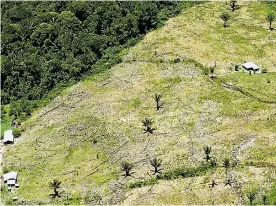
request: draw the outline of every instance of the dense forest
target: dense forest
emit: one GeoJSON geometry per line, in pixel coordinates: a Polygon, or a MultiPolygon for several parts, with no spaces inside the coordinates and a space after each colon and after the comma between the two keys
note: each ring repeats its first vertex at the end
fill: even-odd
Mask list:
{"type": "Polygon", "coordinates": [[[2,22],[1,62],[2,66],[1,77],[1,105],[10,104],[9,116],[24,118],[26,116],[30,115],[31,111],[39,104],[39,100],[45,98],[50,91],[56,90],[73,82],[80,80],[84,75],[110,68],[111,65],[120,62],[119,52],[124,48],[135,44],[137,40],[150,30],[161,26],[166,19],[179,13],[182,8],[191,6],[196,3],[186,2],[174,2],[170,1],[158,2],[76,2],[65,1],[55,2],[38,1],[34,2],[2,2],[2,10],[1,14],[2,22]]]}

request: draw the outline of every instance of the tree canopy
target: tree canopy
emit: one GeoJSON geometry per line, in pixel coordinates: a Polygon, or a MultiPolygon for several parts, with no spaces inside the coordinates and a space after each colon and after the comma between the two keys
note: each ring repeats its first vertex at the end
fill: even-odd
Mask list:
{"type": "MultiPolygon", "coordinates": [[[[15,101],[31,102],[30,104],[45,97],[50,90],[66,85],[71,81],[79,81],[84,75],[93,71],[100,67],[104,69],[113,64],[120,62],[118,54],[122,48],[132,45],[134,41],[142,36],[150,30],[160,26],[167,18],[180,12],[181,5],[187,6],[193,3],[185,2],[179,3],[173,2],[108,2],[60,1],[61,2],[41,1],[23,2],[13,1],[6,1],[2,3],[1,19],[2,39],[1,45],[2,49],[1,62],[2,66],[1,97],[1,104],[8,104],[15,101]]],[[[24,105],[23,107],[33,107],[24,105]]],[[[19,107],[23,104],[20,102],[19,107]]],[[[21,108],[20,111],[25,110],[21,108]]]]}

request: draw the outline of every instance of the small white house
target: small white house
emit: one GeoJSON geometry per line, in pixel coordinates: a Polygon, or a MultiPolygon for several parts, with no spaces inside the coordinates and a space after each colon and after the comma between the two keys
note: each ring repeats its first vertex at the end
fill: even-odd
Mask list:
{"type": "Polygon", "coordinates": [[[15,185],[17,181],[17,172],[13,171],[11,171],[11,172],[3,174],[4,183],[8,183],[9,186],[9,183],[15,185]]]}
{"type": "Polygon", "coordinates": [[[255,63],[251,62],[247,62],[243,64],[242,63],[242,67],[248,71],[253,71],[255,74],[255,72],[260,70],[259,65],[258,67],[255,63]]]}
{"type": "Polygon", "coordinates": [[[16,182],[16,179],[11,179],[7,180],[7,185],[11,187],[14,186],[15,186],[16,182]]]}
{"type": "Polygon", "coordinates": [[[13,131],[10,129],[11,130],[6,130],[4,133],[4,144],[12,144],[14,141],[13,131]]]}

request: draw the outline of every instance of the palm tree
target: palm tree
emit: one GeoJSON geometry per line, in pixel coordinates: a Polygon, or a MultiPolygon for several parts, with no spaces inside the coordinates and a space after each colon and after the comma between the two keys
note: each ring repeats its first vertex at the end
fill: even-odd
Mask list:
{"type": "Polygon", "coordinates": [[[126,176],[131,176],[130,170],[131,171],[133,167],[133,164],[132,164],[128,162],[124,161],[121,163],[122,171],[123,171],[126,173],[122,176],[128,177],[126,176]]]}
{"type": "Polygon", "coordinates": [[[256,193],[251,191],[251,192],[248,193],[247,196],[249,200],[251,206],[252,204],[253,206],[253,201],[254,201],[256,197],[256,193]]]}
{"type": "Polygon", "coordinates": [[[236,10],[236,6],[237,0],[232,0],[231,3],[232,12],[234,12],[236,10]]]}
{"type": "Polygon", "coordinates": [[[227,178],[226,181],[225,186],[227,186],[228,185],[232,187],[232,183],[234,183],[232,180],[227,178]]]}
{"type": "Polygon", "coordinates": [[[267,201],[268,195],[267,194],[263,194],[262,197],[262,201],[263,205],[267,205],[267,201]]]}
{"type": "Polygon", "coordinates": [[[271,12],[267,14],[266,18],[269,22],[269,29],[272,31],[273,30],[272,23],[273,22],[275,18],[275,14],[274,14],[271,12]]]}
{"type": "Polygon", "coordinates": [[[160,94],[155,94],[154,98],[156,102],[156,110],[159,110],[164,104],[165,103],[161,103],[161,101],[162,95],[160,94]]]}
{"type": "Polygon", "coordinates": [[[52,183],[51,181],[49,184],[49,187],[53,189],[54,191],[54,193],[49,195],[51,196],[50,197],[54,198],[56,197],[60,197],[60,195],[58,189],[59,189],[62,182],[56,179],[54,179],[52,183]]]}
{"type": "Polygon", "coordinates": [[[151,160],[150,159],[150,164],[154,167],[154,171],[153,169],[154,174],[159,173],[161,174],[162,173],[160,168],[159,170],[160,165],[161,167],[162,160],[160,159],[155,158],[151,160]]]}
{"type": "Polygon", "coordinates": [[[213,166],[213,168],[217,166],[217,160],[213,158],[212,160],[211,158],[210,164],[212,168],[213,166]]]}
{"type": "Polygon", "coordinates": [[[151,119],[147,118],[143,119],[145,120],[142,120],[143,125],[145,128],[144,129],[144,133],[148,133],[153,134],[153,132],[155,129],[156,128],[152,128],[153,121],[151,119]]]}
{"type": "Polygon", "coordinates": [[[230,166],[230,159],[229,158],[225,158],[223,161],[223,168],[224,166],[227,170],[230,166]]]}
{"type": "Polygon", "coordinates": [[[216,68],[212,67],[211,66],[210,71],[211,76],[210,76],[213,80],[214,76],[214,73],[215,69],[216,68]]]}
{"type": "Polygon", "coordinates": [[[213,178],[212,181],[209,185],[212,187],[216,186],[217,184],[213,178]]]}
{"type": "Polygon", "coordinates": [[[227,22],[230,18],[230,16],[227,12],[223,12],[220,16],[220,17],[224,22],[223,26],[224,26],[225,29],[228,25],[227,26],[227,22]]]}
{"type": "Polygon", "coordinates": [[[205,157],[204,160],[205,158],[207,163],[210,159],[211,160],[212,157],[210,156],[211,150],[211,146],[205,145],[207,146],[204,146],[205,157]]]}

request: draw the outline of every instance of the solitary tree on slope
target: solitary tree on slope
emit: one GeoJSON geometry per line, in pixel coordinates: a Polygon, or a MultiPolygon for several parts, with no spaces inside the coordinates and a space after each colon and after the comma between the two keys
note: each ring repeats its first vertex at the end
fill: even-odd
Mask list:
{"type": "Polygon", "coordinates": [[[155,129],[156,128],[152,128],[153,121],[150,119],[148,118],[144,118],[146,119],[142,120],[142,123],[145,128],[144,129],[144,133],[148,133],[153,134],[153,132],[155,129]]]}
{"type": "Polygon", "coordinates": [[[124,171],[125,172],[124,177],[132,176],[131,175],[130,171],[131,171],[133,167],[133,164],[132,164],[128,162],[124,161],[121,163],[122,171],[124,171]]]}
{"type": "Polygon", "coordinates": [[[53,192],[55,193],[51,194],[50,195],[51,198],[60,197],[60,194],[58,190],[59,189],[62,182],[56,179],[53,180],[53,181],[49,183],[49,187],[53,189],[55,191],[53,192]]]}
{"type": "Polygon", "coordinates": [[[223,27],[224,25],[224,28],[228,27],[227,21],[228,22],[230,18],[230,16],[227,12],[223,12],[220,16],[220,17],[224,22],[223,27]]]}
{"type": "Polygon", "coordinates": [[[272,23],[275,19],[275,14],[271,12],[267,14],[266,18],[269,22],[269,29],[272,31],[273,30],[272,23]]]}
{"type": "Polygon", "coordinates": [[[150,164],[154,167],[154,171],[153,169],[154,174],[158,173],[162,173],[160,168],[159,167],[161,166],[162,160],[160,159],[155,158],[151,160],[150,159],[150,164]]]}
{"type": "Polygon", "coordinates": [[[162,95],[160,94],[155,94],[154,98],[156,103],[156,110],[158,110],[165,104],[161,102],[162,95]]]}

